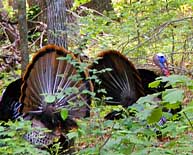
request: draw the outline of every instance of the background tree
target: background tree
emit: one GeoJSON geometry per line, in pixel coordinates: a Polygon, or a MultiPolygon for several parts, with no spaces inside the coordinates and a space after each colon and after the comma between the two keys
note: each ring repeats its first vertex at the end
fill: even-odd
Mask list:
{"type": "Polygon", "coordinates": [[[24,73],[27,66],[29,62],[28,44],[28,30],[27,26],[26,9],[26,0],[19,0],[18,3],[18,23],[20,38],[20,43],[21,57],[22,61],[21,62],[21,68],[22,74],[24,73]]]}
{"type": "Polygon", "coordinates": [[[63,0],[48,0],[46,1],[47,7],[47,21],[48,39],[48,43],[54,44],[67,48],[67,35],[66,30],[67,32],[66,25],[66,8],[65,1],[63,0]]]}
{"type": "MultiPolygon", "coordinates": [[[[29,7],[33,8],[34,7],[39,7],[40,11],[36,17],[37,18],[33,18],[33,22],[28,23],[29,27],[29,29],[34,29],[37,25],[37,23],[43,23],[47,24],[49,30],[48,34],[48,38],[52,37],[53,38],[53,35],[51,34],[51,30],[53,34],[55,32],[57,28],[55,26],[57,26],[60,30],[59,34],[64,35],[63,38],[59,37],[58,39],[63,39],[66,37],[68,37],[69,45],[71,42],[75,37],[72,36],[77,36],[77,28],[78,30],[77,24],[76,17],[77,19],[78,12],[83,12],[79,10],[84,10],[84,8],[78,7],[78,8],[74,13],[72,9],[73,7],[73,3],[77,4],[77,1],[71,0],[67,0],[59,2],[60,1],[54,1],[56,2],[43,0],[42,1],[32,0],[28,1],[29,7]],[[61,3],[61,8],[64,7],[61,11],[59,7],[55,7],[54,9],[54,5],[61,3]],[[57,13],[52,22],[52,14],[55,14],[53,13],[57,13]],[[56,22],[58,23],[54,26],[54,30],[52,24],[54,23],[56,22]],[[57,20],[61,21],[61,25],[60,26],[57,20]],[[65,34],[66,33],[68,33],[68,36],[65,34]],[[49,7],[51,6],[52,8],[49,7]],[[54,19],[57,18],[59,19],[54,19]],[[49,22],[46,21],[48,20],[49,22]],[[68,28],[68,32],[67,31],[68,28]]],[[[109,0],[102,1],[90,0],[92,1],[87,0],[82,4],[81,2],[81,6],[88,8],[94,9],[98,12],[108,11],[113,9],[112,8],[111,1],[109,0]]],[[[54,42],[52,41],[51,40],[47,42],[54,42]]],[[[57,35],[58,36],[56,33],[55,36],[57,35]]]]}

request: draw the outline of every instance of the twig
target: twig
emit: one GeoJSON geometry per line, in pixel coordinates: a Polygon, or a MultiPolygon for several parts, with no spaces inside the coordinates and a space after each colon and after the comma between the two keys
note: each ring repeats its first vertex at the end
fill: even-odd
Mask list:
{"type": "MultiPolygon", "coordinates": [[[[37,23],[41,25],[43,28],[43,30],[41,34],[30,46],[30,48],[34,45],[40,40],[40,47],[42,47],[43,43],[44,34],[45,34],[47,30],[46,31],[47,25],[45,23],[37,21],[33,21],[33,23],[37,23]]],[[[37,26],[36,29],[38,29],[37,26]]]]}
{"type": "Polygon", "coordinates": [[[88,8],[84,6],[80,6],[81,9],[85,10],[92,11],[97,14],[101,16],[106,18],[107,19],[112,22],[116,22],[114,21],[110,18],[106,16],[98,11],[94,9],[88,8]]]}
{"type": "MultiPolygon", "coordinates": [[[[107,143],[112,136],[112,133],[111,133],[101,146],[99,148],[99,153],[101,150],[107,143]]],[[[111,130],[114,128],[115,124],[115,122],[114,122],[111,128],[111,130]]]]}
{"type": "Polygon", "coordinates": [[[35,19],[40,15],[44,13],[46,9],[47,11],[47,8],[46,8],[45,8],[42,10],[31,19],[30,22],[31,22],[35,19]]]}
{"type": "Polygon", "coordinates": [[[155,33],[153,35],[143,42],[139,44],[135,47],[124,53],[127,54],[131,51],[135,50],[140,47],[144,45],[146,43],[153,39],[153,38],[157,36],[168,26],[173,23],[180,22],[186,20],[193,19],[192,15],[191,17],[187,17],[175,20],[167,21],[169,22],[164,23],[158,27],[153,30],[155,33]]]}
{"type": "Polygon", "coordinates": [[[42,33],[42,35],[40,37],[40,48],[42,48],[43,44],[43,37],[46,32],[46,28],[42,33]]]}
{"type": "Polygon", "coordinates": [[[188,121],[192,129],[193,129],[193,125],[188,117],[184,111],[183,113],[184,115],[188,121]]]}

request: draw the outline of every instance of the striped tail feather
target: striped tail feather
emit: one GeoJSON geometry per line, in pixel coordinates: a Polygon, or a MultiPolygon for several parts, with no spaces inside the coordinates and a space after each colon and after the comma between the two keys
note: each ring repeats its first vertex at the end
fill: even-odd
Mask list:
{"type": "MultiPolygon", "coordinates": [[[[54,45],[48,45],[43,48],[33,57],[32,62],[28,65],[27,70],[23,78],[24,82],[21,89],[21,93],[20,102],[24,103],[24,107],[23,112],[26,113],[43,113],[47,110],[53,110],[53,112],[59,111],[63,108],[69,108],[69,103],[72,102],[75,104],[74,108],[70,109],[69,112],[73,112],[74,110],[81,109],[83,107],[78,107],[78,103],[83,102],[90,104],[90,100],[88,96],[80,93],[84,90],[91,90],[90,84],[88,81],[78,80],[74,80],[71,78],[77,74],[77,70],[75,66],[66,60],[58,60],[57,58],[61,57],[65,57],[70,55],[72,60],[70,61],[74,61],[76,59],[72,53],[68,51],[63,48],[58,47],[54,45]],[[53,104],[47,104],[45,100],[46,94],[51,95],[55,95],[59,94],[63,93],[62,97],[56,99],[53,104]],[[71,88],[76,88],[75,92],[70,93],[72,94],[65,95],[65,90],[71,88]]],[[[86,116],[86,111],[81,111],[83,116],[86,116]]],[[[72,113],[76,116],[73,117],[78,117],[79,113],[72,113]]],[[[86,109],[84,104],[83,109],[86,109]]]]}
{"type": "Polygon", "coordinates": [[[75,119],[78,118],[84,117],[89,115],[89,106],[91,102],[90,95],[84,93],[84,90],[92,91],[92,83],[86,80],[87,75],[86,71],[79,76],[79,78],[74,79],[78,74],[77,66],[73,64],[79,63],[75,56],[70,52],[63,48],[55,45],[48,45],[39,50],[32,59],[31,63],[29,64],[23,77],[23,83],[21,89],[21,95],[19,100],[24,106],[22,111],[25,119],[28,119],[32,121],[32,128],[34,125],[38,127],[44,126],[52,131],[52,132],[48,134],[41,131],[28,133],[24,137],[29,141],[35,144],[42,145],[46,145],[51,144],[54,137],[62,136],[64,131],[67,132],[68,130],[77,126],[75,119]],[[60,111],[64,108],[68,110],[68,116],[66,120],[61,120],[60,111]],[[52,103],[47,103],[46,98],[47,95],[51,95],[55,99],[50,102],[52,103]],[[45,135],[41,138],[38,138],[39,135],[45,135]]]}
{"type": "Polygon", "coordinates": [[[106,91],[105,97],[109,97],[113,98],[111,100],[107,100],[106,103],[112,105],[121,105],[124,107],[128,107],[128,106],[133,104],[138,98],[144,95],[144,93],[143,88],[141,83],[141,79],[138,72],[135,68],[131,61],[130,61],[118,51],[110,50],[107,51],[101,52],[98,56],[99,58],[98,62],[93,64],[90,68],[95,70],[100,71],[106,68],[110,68],[111,70],[112,71],[108,71],[97,74],[97,76],[101,82],[100,84],[94,83],[95,87],[95,91],[97,95],[97,96],[101,98],[104,94],[102,93],[98,93],[97,90],[101,89],[105,89],[106,91]]]}

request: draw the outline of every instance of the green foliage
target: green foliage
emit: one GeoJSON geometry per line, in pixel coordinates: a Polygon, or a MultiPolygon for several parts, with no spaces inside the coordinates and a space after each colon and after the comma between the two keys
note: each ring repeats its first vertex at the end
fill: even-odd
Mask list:
{"type": "Polygon", "coordinates": [[[32,20],[37,17],[37,14],[40,13],[41,10],[39,6],[37,5],[35,5],[29,8],[28,6],[27,11],[27,16],[28,20],[32,20]]]}
{"type": "Polygon", "coordinates": [[[32,34],[28,35],[28,41],[34,41],[38,38],[40,37],[41,33],[39,32],[35,32],[32,34]]]}
{"type": "Polygon", "coordinates": [[[66,120],[66,119],[68,116],[68,110],[64,108],[63,108],[60,113],[62,119],[65,120],[66,120]]]}
{"type": "Polygon", "coordinates": [[[15,16],[16,12],[12,7],[12,6],[9,5],[9,1],[5,0],[2,0],[3,6],[3,8],[1,8],[1,11],[6,11],[6,12],[8,16],[8,18],[13,19],[11,20],[15,20],[15,16]]]}
{"type": "MultiPolygon", "coordinates": [[[[71,36],[69,38],[73,40],[74,44],[71,45],[74,47],[84,45],[83,50],[86,53],[93,56],[102,50],[107,49],[115,49],[121,51],[129,57],[134,58],[140,58],[141,62],[144,63],[147,57],[152,57],[153,53],[161,52],[166,54],[168,58],[172,57],[174,61],[180,60],[183,54],[187,60],[191,61],[192,59],[189,55],[185,56],[183,52],[192,51],[191,40],[188,39],[190,36],[192,30],[191,27],[191,18],[193,14],[192,7],[190,0],[180,1],[157,1],[151,0],[149,1],[112,1],[113,6],[114,10],[106,12],[95,13],[96,11],[89,9],[85,9],[86,15],[80,18],[77,17],[78,22],[81,26],[77,25],[78,27],[75,26],[72,30],[76,35],[68,34],[71,36]],[[77,34],[81,34],[78,37],[77,34]],[[77,38],[72,39],[75,36],[77,38]]],[[[69,25],[69,29],[73,26],[69,25]]]]}
{"type": "Polygon", "coordinates": [[[0,154],[3,155],[19,155],[24,154],[35,155],[39,154],[44,155],[48,155],[48,152],[35,148],[35,147],[25,140],[24,140],[23,136],[28,132],[33,130],[31,127],[31,123],[32,122],[22,120],[13,122],[10,121],[6,123],[4,122],[0,122],[0,154]]]}
{"type": "Polygon", "coordinates": [[[92,0],[74,0],[73,7],[74,9],[81,5],[82,5],[91,1],[92,0]]]}
{"type": "Polygon", "coordinates": [[[193,91],[192,85],[193,87],[193,83],[192,79],[189,78],[189,77],[182,75],[171,75],[168,77],[160,77],[160,79],[164,82],[168,82],[168,85],[172,85],[174,87],[178,86],[179,87],[180,85],[184,85],[189,89],[193,91]]]}
{"type": "MultiPolygon", "coordinates": [[[[108,107],[97,103],[99,101],[94,101],[93,104],[96,105],[91,110],[92,116],[88,119],[79,120],[78,123],[79,127],[78,131],[73,131],[68,134],[68,138],[76,138],[75,148],[79,149],[75,154],[85,154],[89,155],[94,154],[113,154],[118,155],[130,154],[134,155],[143,154],[180,154],[192,154],[193,141],[192,136],[193,127],[192,126],[192,122],[193,102],[184,107],[180,114],[181,114],[180,119],[178,115],[178,121],[173,121],[176,115],[173,116],[169,113],[161,111],[163,108],[176,109],[176,104],[181,106],[184,101],[185,93],[181,88],[172,88],[165,91],[160,94],[164,97],[161,102],[154,99],[161,93],[145,96],[139,99],[137,103],[132,106],[133,109],[136,109],[136,116],[128,116],[127,111],[123,113],[124,118],[123,119],[111,121],[112,120],[103,120],[105,114],[109,112],[108,107]],[[163,115],[166,119],[167,117],[167,122],[163,126],[159,126],[158,122],[163,115]],[[155,129],[161,131],[163,138],[162,140],[158,139],[156,134],[155,129]]],[[[179,82],[173,75],[174,79],[169,76],[170,81],[173,81],[173,85],[177,86],[179,82]]],[[[186,87],[187,80],[183,82],[181,82],[180,86],[186,87]]],[[[188,81],[192,83],[192,80],[188,81]]],[[[116,107],[110,107],[113,109],[116,107]]]]}
{"type": "Polygon", "coordinates": [[[184,97],[184,91],[179,89],[171,89],[167,90],[163,93],[162,98],[165,102],[173,103],[182,102],[184,97]]]}
{"type": "Polygon", "coordinates": [[[55,96],[50,94],[46,94],[44,99],[46,103],[49,103],[47,104],[52,103],[56,100],[56,97],[55,96]]]}
{"type": "Polygon", "coordinates": [[[160,119],[162,115],[162,109],[160,108],[156,108],[152,110],[150,114],[150,116],[148,116],[147,121],[148,124],[152,124],[158,122],[160,119]]]}
{"type": "Polygon", "coordinates": [[[12,75],[9,73],[4,72],[0,72],[0,80],[2,80],[2,84],[0,86],[0,95],[6,87],[13,81],[17,79],[16,78],[15,76],[18,76],[19,78],[20,71],[18,71],[20,70],[16,71],[17,75],[12,75]]]}
{"type": "MultiPolygon", "coordinates": [[[[88,91],[81,92],[92,95],[93,100],[90,118],[77,120],[79,127],[77,131],[71,131],[68,135],[69,139],[76,138],[75,148],[77,149],[76,154],[107,154],[120,155],[129,154],[133,155],[144,154],[192,154],[193,142],[192,133],[193,103],[192,99],[185,106],[183,104],[187,89],[193,92],[193,80],[185,76],[172,75],[168,77],[161,77],[157,81],[150,84],[150,87],[155,87],[159,85],[161,81],[166,82],[174,88],[157,94],[149,95],[138,100],[131,108],[136,111],[136,117],[128,116],[128,111],[118,107],[106,107],[103,99],[95,98],[95,93],[88,91]],[[112,121],[103,119],[106,114],[113,109],[123,110],[123,119],[112,121]],[[181,116],[178,121],[174,121],[176,116],[172,116],[170,113],[161,111],[163,108],[170,109],[177,109],[182,104],[184,109],[180,112],[181,116]],[[166,117],[168,121],[163,126],[159,126],[157,123],[162,116],[166,117]],[[158,140],[154,128],[161,130],[163,137],[162,141],[158,140]],[[154,100],[158,95],[162,95],[163,101],[157,101],[154,100]],[[148,125],[153,126],[148,129],[148,125]]],[[[119,50],[127,55],[127,56],[141,58],[142,62],[154,53],[161,52],[165,53],[176,61],[183,57],[183,52],[192,52],[192,44],[191,40],[192,28],[192,0],[178,1],[157,1],[153,0],[143,1],[129,1],[121,0],[112,2],[114,10],[107,12],[100,13],[100,17],[94,10],[86,9],[86,15],[79,18],[77,17],[77,24],[68,24],[69,49],[73,49],[74,53],[84,52],[91,56],[95,56],[100,51],[106,49],[114,49],[119,50]],[[173,51],[180,54],[176,54],[172,55],[173,51]]],[[[16,121],[15,123],[9,121],[8,128],[0,125],[0,136],[8,136],[0,140],[0,154],[46,154],[48,153],[33,147],[22,138],[25,133],[31,131],[31,125],[16,121]]],[[[45,94],[45,101],[50,104],[59,98],[72,93],[77,93],[77,89],[72,87],[67,89],[63,92],[56,94],[45,94]]],[[[83,72],[91,62],[82,63],[72,60],[70,55],[64,58],[59,58],[60,61],[66,60],[78,69],[78,73],[83,72]]],[[[93,80],[101,84],[96,75],[111,70],[107,68],[101,71],[91,70],[93,74],[88,80],[93,80]]],[[[28,19],[34,19],[39,11],[38,7],[34,6],[28,10],[28,19]]],[[[68,116],[68,111],[64,108],[60,113],[64,121],[68,116]]],[[[75,7],[88,1],[86,0],[75,0],[75,7]]],[[[75,81],[80,80],[82,76],[78,75],[70,77],[75,81]]],[[[32,40],[41,35],[38,32],[30,36],[32,40]]],[[[192,57],[187,54],[188,61],[192,61],[192,57]]],[[[8,79],[3,85],[5,87],[8,83],[8,79]]],[[[57,144],[53,150],[58,150],[57,144]]],[[[12,15],[12,9],[8,8],[9,11],[12,15]]],[[[106,92],[102,88],[99,92],[106,92]]]]}
{"type": "Polygon", "coordinates": [[[160,84],[161,80],[155,80],[157,81],[152,81],[154,82],[149,83],[148,87],[151,88],[157,88],[160,84]]]}

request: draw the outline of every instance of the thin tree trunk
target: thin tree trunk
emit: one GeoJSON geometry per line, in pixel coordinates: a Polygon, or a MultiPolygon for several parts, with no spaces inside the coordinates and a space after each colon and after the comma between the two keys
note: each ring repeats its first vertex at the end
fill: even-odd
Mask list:
{"type": "Polygon", "coordinates": [[[26,68],[26,67],[29,62],[28,46],[27,33],[28,32],[27,27],[26,10],[26,0],[18,0],[18,25],[20,37],[20,43],[21,57],[22,59],[21,64],[21,68],[22,74],[21,72],[22,76],[24,72],[26,68]]]}
{"type": "Polygon", "coordinates": [[[47,0],[47,17],[48,35],[48,43],[53,44],[55,44],[67,48],[67,39],[66,22],[67,21],[66,14],[66,9],[65,0],[47,0]]]}

